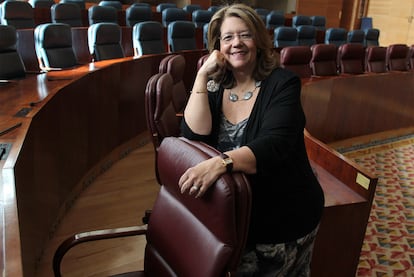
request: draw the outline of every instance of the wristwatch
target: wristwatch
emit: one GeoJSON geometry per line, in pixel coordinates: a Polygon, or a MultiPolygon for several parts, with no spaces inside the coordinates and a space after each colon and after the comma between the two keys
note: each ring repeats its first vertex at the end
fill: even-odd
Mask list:
{"type": "Polygon", "coordinates": [[[223,153],[220,155],[222,159],[222,165],[226,167],[226,171],[227,173],[231,173],[233,168],[233,160],[226,154],[223,153]]]}

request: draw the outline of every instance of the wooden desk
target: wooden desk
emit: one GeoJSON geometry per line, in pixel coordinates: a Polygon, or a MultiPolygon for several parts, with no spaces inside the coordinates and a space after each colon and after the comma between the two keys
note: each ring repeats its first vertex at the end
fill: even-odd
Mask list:
{"type": "Polygon", "coordinates": [[[307,152],[313,168],[324,191],[325,199],[325,207],[318,233],[316,238],[312,263],[312,276],[323,277],[344,277],[355,276],[358,266],[360,253],[362,246],[374,196],[378,178],[361,167],[344,157],[321,142],[305,131],[305,140],[307,152]]]}
{"type": "MultiPolygon", "coordinates": [[[[144,94],[147,80],[158,71],[159,61],[168,54],[143,56],[139,58],[127,58],[88,64],[75,69],[30,75],[26,78],[1,87],[0,100],[0,131],[20,123],[22,124],[0,137],[0,143],[11,143],[6,160],[1,160],[0,191],[0,213],[3,219],[1,238],[0,267],[6,276],[33,276],[37,260],[41,254],[45,243],[77,195],[111,164],[139,145],[150,141],[145,119],[144,94]]],[[[200,50],[182,53],[193,74],[185,74],[186,83],[192,83],[197,60],[207,52],[200,50]]]]}
{"type": "Polygon", "coordinates": [[[352,75],[323,78],[315,78],[303,84],[302,93],[302,103],[307,119],[306,129],[315,137],[325,143],[330,143],[350,138],[401,128],[414,127],[414,114],[413,110],[414,96],[413,90],[414,84],[414,71],[409,72],[393,72],[373,74],[352,75]]]}

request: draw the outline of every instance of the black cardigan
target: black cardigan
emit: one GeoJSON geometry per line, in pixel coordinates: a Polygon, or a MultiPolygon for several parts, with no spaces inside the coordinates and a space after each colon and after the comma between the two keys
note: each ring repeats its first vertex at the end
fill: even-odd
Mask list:
{"type": "MultiPolygon", "coordinates": [[[[310,166],[305,148],[304,139],[305,116],[302,108],[300,99],[301,81],[295,74],[277,67],[262,83],[261,88],[246,127],[242,143],[250,148],[256,157],[257,173],[253,175],[247,175],[251,183],[253,195],[251,221],[248,242],[253,243],[278,243],[291,241],[305,235],[314,229],[319,223],[324,205],[324,197],[323,192],[310,166]]],[[[220,120],[223,94],[223,87],[217,92],[209,92],[209,100],[213,123],[212,133],[208,136],[204,136],[193,133],[184,120],[182,124],[182,135],[193,140],[200,140],[216,147],[220,120]]]]}

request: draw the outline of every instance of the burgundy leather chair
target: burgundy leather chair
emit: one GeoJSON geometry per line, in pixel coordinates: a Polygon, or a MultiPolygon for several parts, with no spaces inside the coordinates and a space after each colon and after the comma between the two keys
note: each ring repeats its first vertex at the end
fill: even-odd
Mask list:
{"type": "Polygon", "coordinates": [[[387,71],[386,62],[386,47],[376,46],[370,46],[366,48],[365,63],[365,70],[366,72],[379,73],[383,73],[387,71]]]}
{"type": "Polygon", "coordinates": [[[159,73],[168,73],[172,76],[173,80],[173,84],[171,88],[172,90],[172,100],[177,114],[181,114],[183,111],[187,102],[189,96],[189,92],[185,86],[183,78],[184,78],[184,74],[186,66],[185,58],[181,55],[173,54],[166,57],[160,62],[159,69],[159,73]]]}
{"type": "Polygon", "coordinates": [[[341,75],[342,74],[361,74],[365,72],[364,67],[365,54],[365,50],[363,44],[351,43],[345,43],[347,44],[340,45],[338,49],[338,62],[341,75]]]}
{"type": "Polygon", "coordinates": [[[155,172],[158,183],[161,184],[157,168],[156,166],[158,158],[158,149],[163,139],[171,136],[178,137],[180,133],[180,120],[177,116],[174,106],[173,101],[172,89],[173,85],[173,77],[168,73],[159,73],[152,76],[147,83],[145,94],[145,106],[147,127],[150,133],[155,153],[155,172]]]}
{"type": "Polygon", "coordinates": [[[315,76],[334,76],[338,74],[337,55],[337,46],[333,44],[326,44],[322,43],[320,44],[315,44],[311,46],[312,58],[311,56],[310,66],[312,70],[312,74],[315,76]]]}
{"type": "Polygon", "coordinates": [[[219,154],[216,150],[202,143],[188,140],[181,138],[170,137],[163,140],[159,150],[158,168],[162,185],[154,205],[148,225],[86,232],[75,235],[63,241],[55,253],[53,264],[55,276],[61,276],[60,267],[61,262],[66,252],[76,245],[92,241],[138,235],[145,235],[147,242],[145,249],[144,267],[143,271],[124,274],[121,276],[182,276],[215,277],[234,276],[243,250],[245,246],[250,218],[251,200],[250,186],[244,175],[236,172],[222,175],[203,197],[199,198],[181,193],[177,182],[186,169],[204,160],[219,154]]]}
{"type": "Polygon", "coordinates": [[[392,44],[387,47],[386,55],[386,59],[387,67],[389,71],[408,71],[408,58],[409,48],[407,45],[403,44],[392,44]]]}
{"type": "Polygon", "coordinates": [[[282,67],[298,74],[302,78],[307,78],[311,77],[312,73],[310,66],[310,62],[312,55],[312,53],[309,46],[288,46],[281,49],[280,56],[280,62],[282,67]]]}

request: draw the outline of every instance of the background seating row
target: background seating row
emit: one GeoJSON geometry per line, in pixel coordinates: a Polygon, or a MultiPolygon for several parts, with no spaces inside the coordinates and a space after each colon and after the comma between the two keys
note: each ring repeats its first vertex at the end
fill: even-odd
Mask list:
{"type": "Polygon", "coordinates": [[[346,43],[338,47],[332,44],[315,44],[310,47],[306,46],[292,46],[284,47],[280,53],[280,58],[281,66],[295,72],[303,78],[308,78],[314,76],[335,76],[343,74],[383,73],[390,71],[405,71],[414,70],[414,45],[409,46],[402,44],[395,44],[387,47],[375,46],[370,46],[365,48],[362,44],[346,43]]]}

